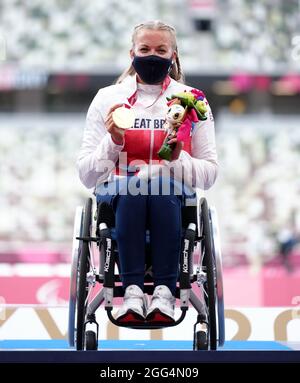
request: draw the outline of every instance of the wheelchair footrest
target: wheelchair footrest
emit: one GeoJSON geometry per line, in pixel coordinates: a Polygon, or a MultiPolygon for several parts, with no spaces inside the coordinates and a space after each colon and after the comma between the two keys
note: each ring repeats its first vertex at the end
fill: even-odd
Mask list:
{"type": "Polygon", "coordinates": [[[132,310],[128,310],[123,316],[118,318],[118,321],[119,323],[123,323],[127,325],[132,325],[134,326],[144,322],[144,318],[132,310]]]}
{"type": "Polygon", "coordinates": [[[147,316],[147,322],[152,325],[160,325],[164,326],[169,325],[175,322],[176,321],[172,318],[162,313],[160,310],[157,309],[153,311],[147,316]]]}
{"type": "Polygon", "coordinates": [[[177,325],[181,323],[184,319],[186,315],[187,307],[182,307],[181,310],[182,310],[181,315],[178,319],[173,322],[163,322],[155,324],[147,321],[142,322],[134,324],[129,322],[119,322],[121,321],[115,319],[112,314],[112,307],[105,307],[108,317],[111,322],[117,326],[121,327],[125,327],[135,329],[159,329],[167,327],[172,327],[177,325]]]}

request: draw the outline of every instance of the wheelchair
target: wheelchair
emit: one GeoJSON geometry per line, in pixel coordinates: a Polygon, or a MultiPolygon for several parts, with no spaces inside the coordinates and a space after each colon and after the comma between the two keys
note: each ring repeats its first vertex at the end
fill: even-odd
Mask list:
{"type": "MultiPolygon", "coordinates": [[[[196,321],[193,327],[193,350],[215,350],[224,344],[225,335],[224,305],[222,267],[217,214],[214,207],[209,207],[206,198],[200,197],[194,206],[182,206],[182,243],[176,291],[176,301],[181,310],[181,314],[174,322],[166,324],[150,324],[146,322],[139,324],[130,325],[118,322],[113,316],[114,298],[123,297],[124,293],[118,271],[118,252],[115,234],[115,218],[111,206],[105,203],[97,203],[94,211],[92,198],[88,198],[84,206],[76,208],[74,227],[70,288],[68,335],[69,345],[79,350],[98,350],[98,343],[99,325],[96,321],[96,311],[103,303],[109,319],[114,325],[139,329],[157,329],[177,325],[183,321],[190,306],[193,306],[197,314],[196,321]]],[[[151,262],[149,255],[149,246],[151,234],[147,230],[146,235],[146,259],[144,292],[152,296],[154,288],[151,273],[151,262]]]]}

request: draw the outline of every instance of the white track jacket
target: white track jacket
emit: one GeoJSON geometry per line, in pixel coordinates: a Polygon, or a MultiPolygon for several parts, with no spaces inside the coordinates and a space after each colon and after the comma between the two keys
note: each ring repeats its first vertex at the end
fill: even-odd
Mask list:
{"type": "Polygon", "coordinates": [[[97,184],[114,179],[116,170],[116,165],[120,163],[120,157],[126,153],[128,164],[132,164],[132,161],[141,160],[146,165],[142,168],[155,168],[159,162],[161,168],[167,169],[172,168],[175,178],[184,171],[186,181],[190,186],[204,190],[210,188],[216,180],[218,166],[215,139],[214,122],[212,113],[206,99],[207,107],[207,120],[196,123],[191,133],[190,141],[185,143],[178,159],[173,161],[159,160],[157,153],[165,136],[163,125],[168,107],[166,98],[179,92],[191,90],[193,88],[169,78],[163,85],[147,85],[139,84],[136,80],[136,76],[127,76],[122,83],[113,85],[100,89],[94,98],[88,110],[82,144],[80,150],[77,161],[77,165],[81,181],[88,188],[94,188],[97,184]],[[134,127],[125,131],[125,145],[120,145],[115,144],[106,129],[104,121],[111,107],[120,103],[131,105],[136,116],[134,127]]]}

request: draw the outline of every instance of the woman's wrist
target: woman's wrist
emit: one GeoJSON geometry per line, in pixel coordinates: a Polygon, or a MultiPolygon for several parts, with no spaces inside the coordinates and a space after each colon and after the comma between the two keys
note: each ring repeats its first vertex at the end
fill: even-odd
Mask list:
{"type": "Polygon", "coordinates": [[[112,141],[117,145],[123,145],[124,143],[124,138],[119,136],[120,137],[117,137],[113,135],[111,135],[112,141]]]}

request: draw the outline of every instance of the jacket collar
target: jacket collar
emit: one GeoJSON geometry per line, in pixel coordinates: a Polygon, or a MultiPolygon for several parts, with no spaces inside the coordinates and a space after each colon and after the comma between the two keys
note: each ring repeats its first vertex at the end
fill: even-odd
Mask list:
{"type": "MultiPolygon", "coordinates": [[[[128,96],[127,99],[129,106],[133,106],[137,100],[137,76],[136,74],[132,76],[128,75],[122,82],[121,85],[122,85],[126,88],[128,96]]],[[[173,80],[172,80],[170,76],[167,76],[164,81],[162,85],[162,89],[160,95],[161,96],[167,89],[173,80]]]]}

